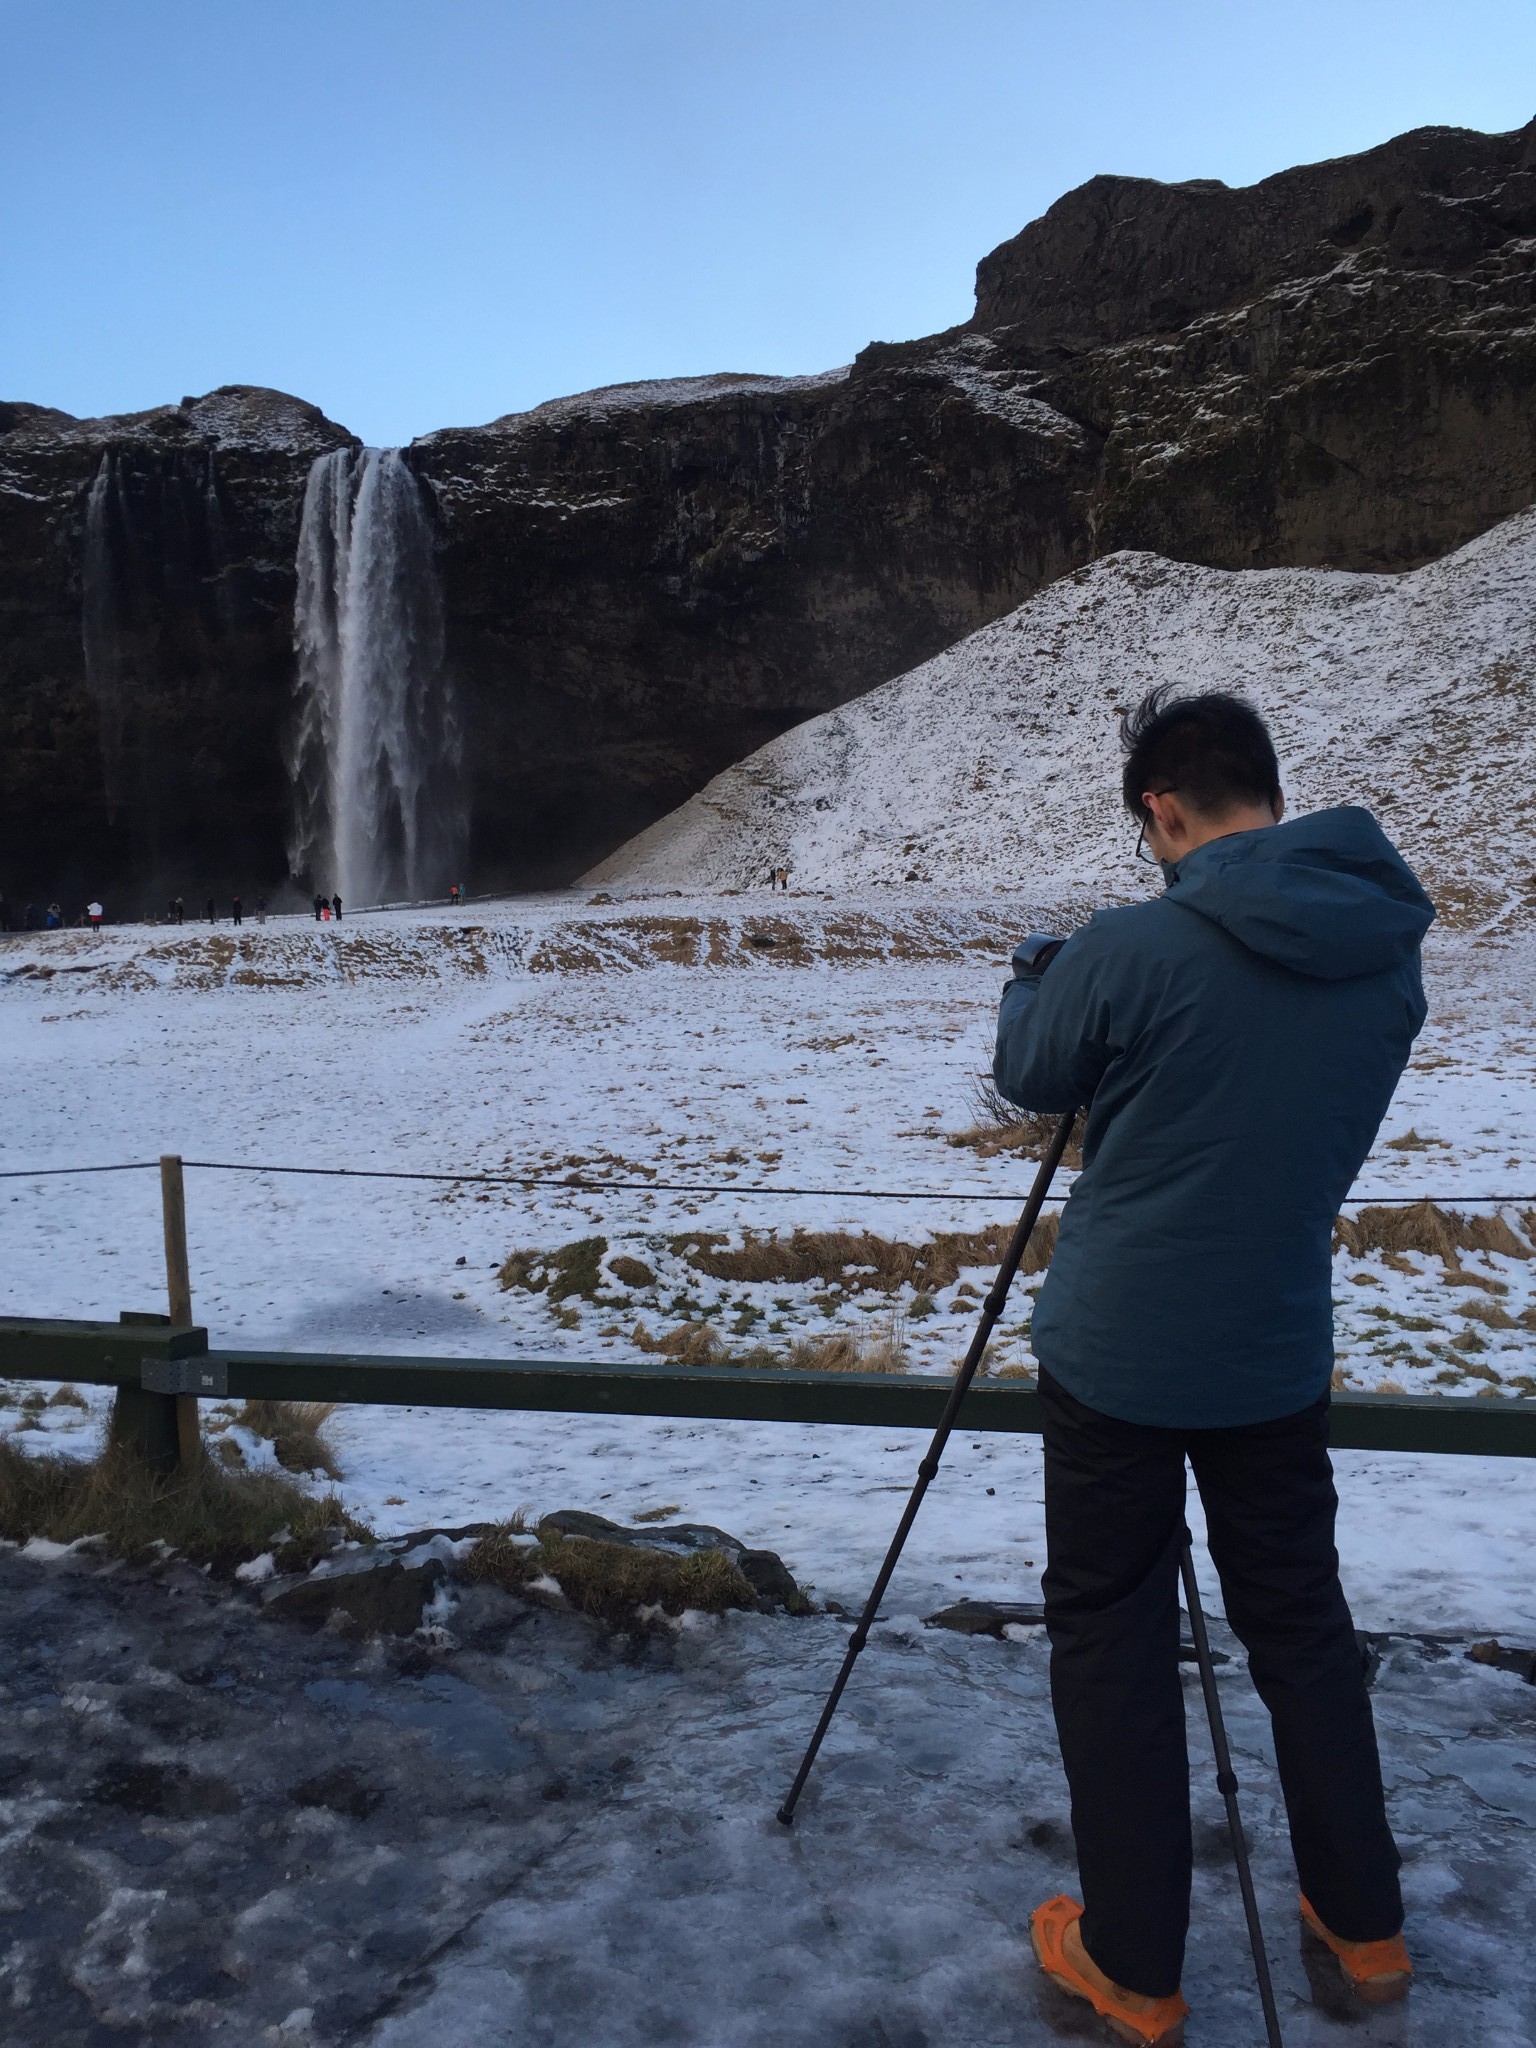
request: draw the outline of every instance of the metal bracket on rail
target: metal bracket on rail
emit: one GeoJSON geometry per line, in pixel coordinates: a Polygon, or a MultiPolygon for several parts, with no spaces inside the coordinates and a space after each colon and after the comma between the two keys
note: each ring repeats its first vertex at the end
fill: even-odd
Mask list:
{"type": "Polygon", "coordinates": [[[140,1384],[144,1391],[163,1395],[190,1395],[208,1398],[224,1398],[228,1392],[228,1366],[222,1361],[193,1356],[180,1358],[142,1358],[140,1372],[140,1384]]]}

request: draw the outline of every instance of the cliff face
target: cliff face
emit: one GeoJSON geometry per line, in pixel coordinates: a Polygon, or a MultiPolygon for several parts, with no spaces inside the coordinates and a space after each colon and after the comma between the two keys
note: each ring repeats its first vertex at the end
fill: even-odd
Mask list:
{"type": "Polygon", "coordinates": [[[313,457],[350,439],[315,408],[276,393],[235,387],[138,415],[82,421],[37,407],[0,405],[0,889],[12,903],[58,898],[72,914],[88,894],[117,894],[109,908],[123,915],[153,888],[183,893],[193,915],[207,890],[274,888],[283,876],[288,800],[284,748],[292,698],[294,555],[305,481],[313,457]]]}
{"type": "Polygon", "coordinates": [[[1094,436],[1044,404],[1009,412],[943,369],[921,362],[800,379],[722,378],[596,393],[472,431],[439,433],[413,445],[413,463],[438,496],[450,654],[465,697],[477,785],[472,810],[479,859],[546,876],[572,873],[580,849],[616,844],[724,765],[809,713],[842,701],[993,616],[1079,558],[1086,544],[1080,495],[1094,462],[1094,436]]]}
{"type": "MultiPolygon", "coordinates": [[[[1458,546],[1536,495],[1536,126],[1505,136],[1425,130],[1353,159],[1291,171],[1247,189],[1095,178],[981,263],[974,319],[926,342],[869,347],[850,369],[812,378],[721,377],[614,388],[416,442],[409,459],[436,499],[450,653],[468,725],[475,876],[546,881],[574,874],[766,738],[920,662],[1087,558],[1129,545],[1211,565],[1406,569],[1458,546]]],[[[273,395],[234,392],[129,420],[77,423],[27,408],[0,409],[0,758],[13,895],[17,842],[95,845],[125,873],[173,852],[208,872],[281,871],[294,541],[308,461],[349,437],[311,409],[273,395]],[[116,597],[134,653],[120,693],[125,712],[114,821],[102,776],[116,744],[101,679],[87,689],[79,602],[91,496],[106,448],[117,448],[126,570],[116,597]],[[193,510],[211,472],[223,527],[193,510]]]]}
{"type": "Polygon", "coordinates": [[[1039,373],[1056,403],[1104,428],[1102,469],[1094,484],[1094,532],[1100,546],[1143,545],[1221,566],[1306,565],[1400,570],[1449,550],[1534,496],[1531,313],[1536,285],[1536,122],[1506,137],[1424,129],[1357,157],[1286,172],[1245,190],[1099,177],[1070,195],[979,265],[975,333],[989,335],[1015,364],[1039,373]]]}

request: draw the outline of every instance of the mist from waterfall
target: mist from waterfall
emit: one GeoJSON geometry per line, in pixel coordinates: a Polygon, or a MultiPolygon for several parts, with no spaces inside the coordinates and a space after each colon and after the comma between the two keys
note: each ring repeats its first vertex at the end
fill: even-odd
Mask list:
{"type": "Polygon", "coordinates": [[[433,554],[433,528],[422,486],[398,449],[339,449],[315,460],[308,475],[298,545],[295,620],[297,715],[289,761],[294,803],[289,870],[356,905],[444,895],[463,855],[467,827],[461,775],[462,740],[445,663],[442,603],[433,554]]]}

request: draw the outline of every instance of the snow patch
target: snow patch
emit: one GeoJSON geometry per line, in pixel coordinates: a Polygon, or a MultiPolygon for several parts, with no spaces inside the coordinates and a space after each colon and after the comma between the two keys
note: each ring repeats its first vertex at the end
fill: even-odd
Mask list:
{"type": "Polygon", "coordinates": [[[35,1561],[51,1562],[73,1555],[83,1548],[101,1543],[105,1539],[99,1534],[90,1534],[64,1544],[37,1535],[28,1539],[21,1549],[22,1556],[35,1561]]]}

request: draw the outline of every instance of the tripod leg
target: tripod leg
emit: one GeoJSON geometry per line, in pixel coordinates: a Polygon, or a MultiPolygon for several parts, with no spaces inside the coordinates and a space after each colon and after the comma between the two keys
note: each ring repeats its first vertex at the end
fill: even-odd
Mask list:
{"type": "Polygon", "coordinates": [[[1186,1528],[1181,1559],[1181,1574],[1215,1757],[1218,1789],[1223,1796],[1264,2017],[1269,2048],[1283,2048],[1265,1944],[1254,1891],[1248,1854],[1237,1801],[1238,1782],[1232,1768],[1202,1604],[1195,1575],[1190,1533],[1186,1528]]]}
{"type": "Polygon", "coordinates": [[[856,1661],[863,1648],[920,1507],[998,1319],[1070,1137],[1077,1113],[1074,1109],[1060,1120],[1042,1159],[1021,1217],[984,1305],[979,1323],[924,1459],[914,1487],[795,1778],[776,1816],[783,1825],[792,1825],[794,1811],[856,1661]]]}

